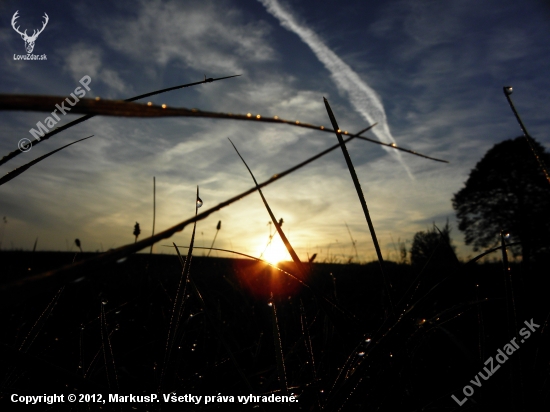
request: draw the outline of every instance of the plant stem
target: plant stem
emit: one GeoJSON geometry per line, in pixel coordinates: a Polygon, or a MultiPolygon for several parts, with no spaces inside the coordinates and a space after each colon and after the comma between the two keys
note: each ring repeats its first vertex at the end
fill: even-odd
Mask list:
{"type": "Polygon", "coordinates": [[[352,162],[343,139],[338,125],[334,115],[326,98],[324,98],[325,106],[338,140],[348,167],[349,171],[357,192],[361,205],[367,221],[377,255],[385,285],[386,293],[387,293],[391,309],[391,313],[395,316],[395,312],[390,290],[391,286],[387,280],[384,271],[383,265],[384,263],[380,248],[375,231],[360,184],[352,162]]]}

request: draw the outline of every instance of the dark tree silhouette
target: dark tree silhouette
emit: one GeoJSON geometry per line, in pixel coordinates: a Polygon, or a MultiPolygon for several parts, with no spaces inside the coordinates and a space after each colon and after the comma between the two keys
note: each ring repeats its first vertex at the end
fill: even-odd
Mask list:
{"type": "MultiPolygon", "coordinates": [[[[525,137],[518,137],[494,145],[477,164],[472,170],[464,188],[454,195],[452,202],[459,221],[459,229],[465,233],[465,242],[469,245],[473,244],[475,250],[496,245],[501,230],[510,233],[511,240],[520,241],[521,245],[510,247],[515,255],[521,254],[524,262],[542,257],[550,251],[550,187],[525,137]]],[[[543,163],[550,165],[550,156],[539,143],[532,139],[531,142],[543,163]]]]}
{"type": "Polygon", "coordinates": [[[431,268],[435,268],[447,264],[450,258],[454,252],[454,248],[451,244],[450,233],[451,229],[448,220],[442,229],[438,230],[434,223],[433,228],[426,231],[417,232],[414,236],[410,252],[411,265],[419,267],[424,266],[429,260],[431,268]]]}

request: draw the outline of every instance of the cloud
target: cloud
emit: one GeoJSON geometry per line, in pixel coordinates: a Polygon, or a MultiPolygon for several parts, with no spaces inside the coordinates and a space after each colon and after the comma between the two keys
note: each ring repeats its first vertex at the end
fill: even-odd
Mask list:
{"type": "MultiPolygon", "coordinates": [[[[94,85],[101,82],[108,86],[110,90],[114,90],[122,93],[128,91],[128,87],[115,70],[103,67],[103,52],[99,47],[95,47],[82,42],[75,45],[63,52],[64,62],[64,68],[69,72],[73,79],[77,82],[85,75],[90,76],[94,85]]],[[[107,96],[113,96],[113,93],[108,93],[107,96]]]]}
{"type": "Polygon", "coordinates": [[[243,22],[241,13],[225,3],[205,1],[195,4],[192,8],[174,3],[140,1],[135,17],[124,16],[124,18],[111,17],[95,23],[105,42],[114,50],[141,61],[145,56],[164,67],[173,62],[182,64],[187,68],[192,68],[202,72],[206,70],[219,73],[243,73],[246,68],[243,62],[263,62],[272,60],[275,53],[264,39],[269,29],[263,22],[243,22]]]}
{"type": "Polygon", "coordinates": [[[96,77],[102,64],[101,60],[102,53],[100,49],[96,47],[88,47],[90,46],[82,43],[74,46],[66,52],[65,59],[65,67],[72,76],[74,80],[79,80],[82,76],[87,74],[93,78],[96,77]]]}
{"type": "MultiPolygon", "coordinates": [[[[366,120],[370,123],[378,122],[378,126],[372,130],[380,141],[386,143],[396,143],[391,133],[388,125],[385,111],[380,97],[369,85],[331,50],[325,45],[319,36],[303,24],[299,24],[293,15],[276,0],[259,0],[273,16],[279,20],[282,26],[298,35],[302,41],[307,44],[330,73],[338,88],[349,96],[351,102],[356,111],[366,120]]],[[[387,149],[401,164],[412,179],[412,174],[398,151],[387,149]]]]}

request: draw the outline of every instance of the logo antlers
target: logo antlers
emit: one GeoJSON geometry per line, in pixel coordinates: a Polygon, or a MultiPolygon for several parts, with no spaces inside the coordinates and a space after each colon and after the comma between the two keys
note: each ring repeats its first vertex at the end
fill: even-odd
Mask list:
{"type": "Polygon", "coordinates": [[[33,29],[33,35],[29,37],[26,33],[27,30],[23,33],[19,31],[19,26],[17,27],[15,26],[17,18],[19,18],[17,10],[12,18],[12,21],[11,21],[13,29],[19,34],[20,34],[22,38],[25,42],[25,47],[28,54],[32,53],[34,48],[35,42],[40,33],[43,31],[49,20],[49,18],[47,14],[44,15],[45,20],[41,29],[37,31],[33,29]]]}

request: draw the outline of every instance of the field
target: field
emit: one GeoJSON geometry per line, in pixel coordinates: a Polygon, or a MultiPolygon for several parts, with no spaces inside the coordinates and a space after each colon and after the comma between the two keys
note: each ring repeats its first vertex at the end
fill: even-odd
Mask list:
{"type": "MultiPolygon", "coordinates": [[[[32,410],[173,410],[247,410],[471,410],[528,410],[548,403],[548,334],[546,328],[548,305],[543,298],[548,283],[540,280],[544,272],[523,273],[520,266],[512,267],[514,287],[507,286],[502,264],[469,265],[459,264],[424,270],[419,278],[411,266],[385,263],[394,302],[400,314],[397,320],[389,313],[378,263],[362,265],[308,264],[307,287],[286,274],[255,260],[192,257],[187,283],[178,258],[172,255],[133,254],[123,261],[109,264],[85,277],[57,286],[27,291],[25,295],[4,291],[2,325],[2,401],[12,394],[95,393],[128,395],[175,394],[214,397],[210,403],[131,403],[34,405],[32,410]],[[469,382],[485,367],[484,362],[507,344],[527,319],[540,326],[496,372],[478,387],[469,382]],[[237,395],[295,395],[296,403],[253,402],[239,405],[237,395]],[[466,384],[476,391],[460,408],[451,395],[462,401],[466,384]],[[217,396],[234,396],[233,405],[228,398],[215,400],[217,396]]],[[[5,283],[94,255],[90,254],[3,251],[0,255],[5,283]]],[[[290,272],[295,270],[293,262],[281,265],[290,272]]]]}

